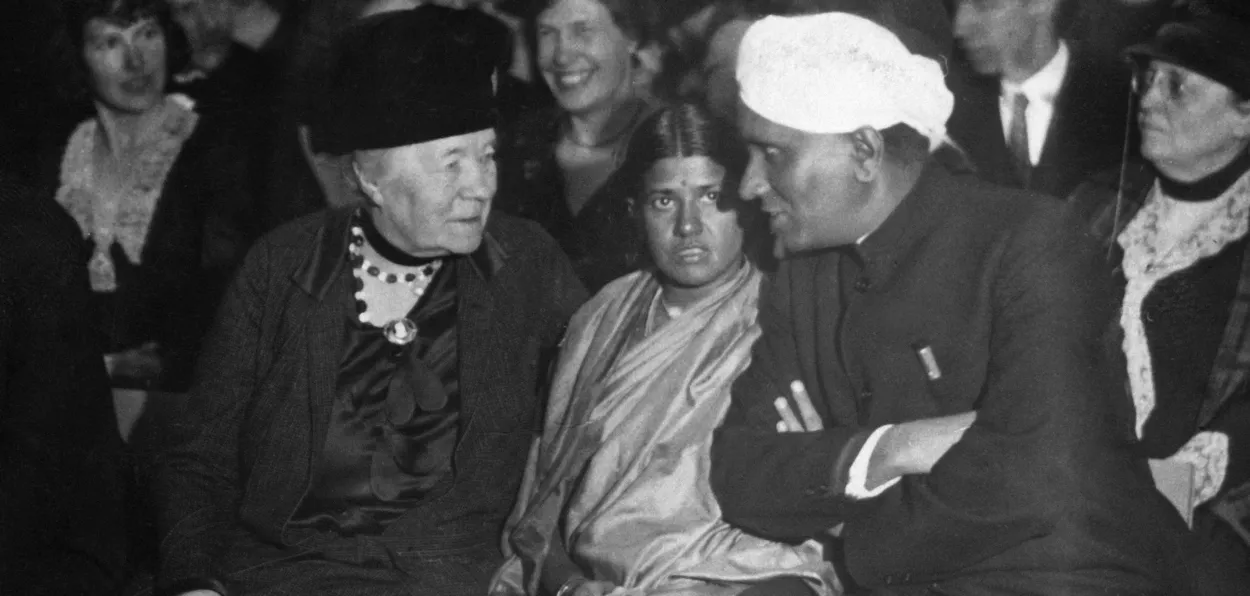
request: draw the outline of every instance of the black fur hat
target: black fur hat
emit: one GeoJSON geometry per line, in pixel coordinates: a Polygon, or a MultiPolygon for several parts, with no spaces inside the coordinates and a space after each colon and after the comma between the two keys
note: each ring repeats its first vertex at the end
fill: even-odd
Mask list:
{"type": "Polygon", "coordinates": [[[1165,24],[1151,41],[1129,47],[1125,53],[1133,59],[1156,59],[1178,65],[1201,74],[1226,86],[1241,95],[1245,99],[1250,99],[1250,9],[1239,3],[1245,1],[1219,2],[1209,0],[1204,2],[1194,2],[1189,6],[1187,18],[1165,24]]]}
{"type": "Polygon", "coordinates": [[[314,150],[331,154],[404,146],[488,129],[497,126],[495,88],[500,64],[508,49],[508,32],[503,24],[477,10],[459,10],[426,4],[415,9],[378,14],[351,25],[337,41],[324,98],[313,118],[312,139],[314,150]]]}

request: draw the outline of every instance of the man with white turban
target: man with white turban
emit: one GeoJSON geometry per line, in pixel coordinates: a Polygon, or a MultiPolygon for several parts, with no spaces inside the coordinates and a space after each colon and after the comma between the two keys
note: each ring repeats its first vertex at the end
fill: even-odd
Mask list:
{"type": "Polygon", "coordinates": [[[741,185],[742,197],[761,201],[786,260],[761,291],[759,320],[762,330],[750,366],[733,387],[733,405],[714,442],[712,482],[726,519],[760,535],[787,541],[826,536],[852,584],[880,594],[1177,594],[1189,589],[1173,582],[1185,566],[1179,543],[1184,523],[1152,485],[1146,464],[1125,454],[1133,435],[1131,404],[1121,398],[1099,337],[1113,314],[1097,248],[1047,199],[953,174],[931,156],[942,145],[953,102],[939,61],[913,52],[899,38],[915,42],[914,31],[843,13],[767,18],[752,25],[743,39],[737,65],[739,122],[752,155],[741,185]]]}

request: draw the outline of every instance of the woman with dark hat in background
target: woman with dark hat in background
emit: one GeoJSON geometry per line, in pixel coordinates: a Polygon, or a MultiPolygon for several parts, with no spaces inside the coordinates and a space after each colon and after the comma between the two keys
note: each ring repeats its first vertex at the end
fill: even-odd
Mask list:
{"type": "Polygon", "coordinates": [[[1250,22],[1250,11],[1234,4],[1194,3],[1187,19],[1165,25],[1151,42],[1128,49],[1135,64],[1142,154],[1148,164],[1128,165],[1117,176],[1119,184],[1089,183],[1076,191],[1073,206],[1091,223],[1091,230],[1103,239],[1123,293],[1119,323],[1111,334],[1110,349],[1122,354],[1135,411],[1141,452],[1152,460],[1157,483],[1191,522],[1213,559],[1211,567],[1237,573],[1235,593],[1244,593],[1250,581],[1250,234],[1250,22]]]}
{"type": "Polygon", "coordinates": [[[233,267],[241,260],[253,235],[252,194],[247,186],[248,156],[226,129],[200,117],[186,96],[165,93],[168,76],[178,56],[164,0],[73,0],[66,3],[67,31],[79,55],[96,115],[74,129],[47,178],[56,178],[56,202],[76,220],[89,252],[86,264],[93,293],[94,318],[104,342],[109,373],[115,388],[185,391],[201,339],[233,267]]]}
{"type": "Polygon", "coordinates": [[[162,542],[157,590],[168,594],[297,595],[322,593],[480,595],[502,559],[498,538],[519,486],[528,447],[541,427],[541,392],[547,367],[569,318],[587,296],[555,242],[534,224],[491,212],[496,187],[494,82],[500,38],[490,36],[492,18],[478,12],[425,6],[366,18],[347,29],[330,70],[322,119],[313,123],[313,142],[319,151],[350,155],[358,200],[362,204],[307,216],[266,235],[248,255],[210,333],[187,411],[170,430],[173,445],[160,460],[154,484],[162,542]]]}

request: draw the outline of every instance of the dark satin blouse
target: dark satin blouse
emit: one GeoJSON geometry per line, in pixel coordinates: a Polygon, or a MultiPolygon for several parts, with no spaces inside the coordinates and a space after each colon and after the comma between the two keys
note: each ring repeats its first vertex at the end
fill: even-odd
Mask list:
{"type": "Polygon", "coordinates": [[[321,460],[310,490],[293,519],[291,525],[348,535],[381,533],[389,524],[416,505],[446,491],[451,485],[451,463],[459,431],[460,403],[458,375],[456,267],[467,265],[463,257],[442,268],[408,316],[418,327],[418,337],[405,347],[388,343],[381,329],[357,321],[353,295],[342,297],[347,329],[332,413],[321,460]]]}

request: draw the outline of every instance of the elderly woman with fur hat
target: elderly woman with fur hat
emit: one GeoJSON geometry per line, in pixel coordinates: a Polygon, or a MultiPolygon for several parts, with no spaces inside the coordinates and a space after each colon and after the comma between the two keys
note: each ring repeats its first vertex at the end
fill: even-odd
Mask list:
{"type": "Polygon", "coordinates": [[[528,447],[540,427],[544,365],[585,293],[555,242],[533,224],[490,212],[496,189],[494,83],[498,44],[482,14],[429,6],[370,17],[353,26],[341,40],[323,118],[314,125],[314,141],[322,150],[349,155],[363,207],[326,211],[294,222],[265,237],[248,256],[219,313],[194,382],[190,410],[172,430],[174,445],[162,458],[155,478],[162,543],[157,593],[182,594],[482,594],[492,571],[502,563],[498,537],[521,480],[528,447]]]}

